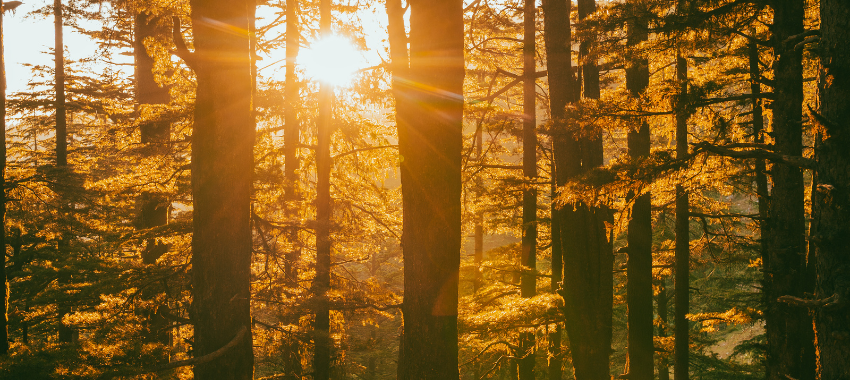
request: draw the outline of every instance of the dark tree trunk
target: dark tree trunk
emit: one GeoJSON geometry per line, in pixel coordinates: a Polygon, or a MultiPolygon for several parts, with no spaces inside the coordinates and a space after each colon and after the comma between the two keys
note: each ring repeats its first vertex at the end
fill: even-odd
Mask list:
{"type": "MultiPolygon", "coordinates": [[[[153,72],[154,58],[148,54],[144,44],[146,37],[162,39],[164,32],[157,19],[146,13],[139,13],[134,18],[134,45],[136,97],[140,117],[145,118],[146,109],[152,105],[163,105],[170,101],[167,88],[162,88],[156,83],[153,72]]],[[[145,191],[137,200],[140,211],[138,228],[143,229],[153,228],[167,223],[169,205],[167,197],[159,193],[145,191]]],[[[167,148],[170,137],[170,125],[167,121],[155,120],[143,120],[140,124],[141,142],[150,148],[147,154],[167,154],[167,148]]],[[[146,310],[147,316],[145,339],[150,342],[157,342],[167,346],[171,344],[170,321],[162,315],[170,312],[168,305],[157,305],[146,310]]],[[[155,264],[157,259],[167,252],[167,246],[153,238],[148,238],[141,254],[143,264],[155,264]]],[[[153,295],[144,291],[142,296],[148,299],[153,295]]],[[[169,357],[165,356],[160,360],[167,362],[169,357]]]]}
{"type": "Polygon", "coordinates": [[[457,311],[461,232],[461,163],[464,69],[462,0],[410,0],[410,81],[418,85],[405,90],[409,95],[408,116],[399,121],[399,136],[403,205],[404,302],[402,307],[404,318],[404,329],[401,346],[403,364],[399,366],[399,380],[424,379],[445,380],[458,379],[457,311]]]}
{"type": "MultiPolygon", "coordinates": [[[[558,212],[561,216],[561,235],[564,265],[564,295],[566,306],[566,325],[576,380],[609,379],[612,330],[613,276],[613,251],[607,235],[605,220],[610,221],[610,212],[604,207],[577,203],[563,208],[558,212]]],[[[602,139],[600,132],[582,133],[583,137],[577,139],[576,131],[572,131],[571,136],[565,139],[574,146],[564,146],[568,158],[559,161],[556,153],[556,165],[559,184],[601,165],[603,161],[602,139]]],[[[599,99],[599,79],[595,59],[590,55],[594,41],[586,40],[581,43],[583,90],[584,98],[599,99]]],[[[578,2],[579,19],[584,19],[595,11],[595,0],[582,0],[578,2]]]]}
{"type": "MultiPolygon", "coordinates": [[[[297,153],[297,147],[300,142],[300,122],[298,116],[298,110],[300,101],[299,90],[296,73],[296,61],[299,53],[300,43],[299,0],[286,1],[286,60],[284,94],[284,188],[287,205],[286,212],[294,218],[299,219],[300,208],[299,177],[300,162],[297,153]]],[[[295,289],[298,285],[298,264],[301,254],[301,244],[298,234],[298,228],[293,227],[286,231],[286,238],[290,248],[284,253],[285,265],[284,281],[287,287],[295,289]]],[[[283,347],[284,365],[284,372],[294,378],[301,378],[303,370],[301,365],[300,346],[300,339],[294,337],[290,334],[283,347]]],[[[298,322],[296,317],[291,323],[298,322]]]]}
{"type": "MultiPolygon", "coordinates": [[[[767,257],[763,260],[765,277],[764,281],[766,333],[767,337],[767,380],[785,380],[788,376],[801,380],[814,380],[814,363],[805,359],[807,348],[813,346],[813,333],[811,319],[806,310],[788,306],[777,301],[778,297],[785,295],[799,296],[812,291],[812,285],[805,280],[806,250],[803,173],[799,168],[774,162],[770,169],[772,188],[768,211],[768,234],[765,240],[767,257]]],[[[803,81],[802,50],[795,49],[795,43],[785,43],[788,38],[804,32],[804,0],[773,1],[774,19],[772,28],[775,60],[774,67],[775,99],[772,104],[774,148],[777,153],[800,157],[803,153],[802,126],[803,81]]]]}
{"type": "Polygon", "coordinates": [[[54,86],[55,94],[55,105],[56,161],[57,166],[67,166],[67,131],[65,101],[65,81],[64,58],[63,27],[63,8],[61,0],[54,0],[55,52],[54,50],[55,70],[55,82],[54,86]]]}
{"type": "MultiPolygon", "coordinates": [[[[668,322],[668,301],[669,299],[666,286],[666,282],[663,278],[659,283],[659,293],[657,297],[657,310],[661,324],[658,328],[658,337],[664,337],[668,336],[667,330],[668,322]]],[[[658,367],[658,380],[670,380],[669,361],[666,355],[661,358],[658,367]]]]}
{"type": "MultiPolygon", "coordinates": [[[[54,0],[55,49],[54,53],[55,69],[54,75],[55,109],[56,167],[67,169],[67,133],[65,89],[64,47],[63,38],[63,6],[60,0],[54,0]]],[[[75,331],[72,327],[65,325],[62,321],[65,315],[71,311],[68,302],[59,301],[58,310],[59,319],[58,332],[58,338],[60,343],[72,343],[75,339],[75,331]]],[[[67,231],[62,231],[58,245],[60,252],[67,251],[70,236],[67,231]]],[[[68,211],[63,199],[60,206],[59,215],[65,218],[68,211]]]]}
{"type": "MultiPolygon", "coordinates": [[[[651,193],[644,193],[635,198],[633,193],[630,198],[634,199],[628,226],[627,299],[628,311],[628,340],[629,380],[653,380],[654,355],[653,332],[652,243],[651,193]]],[[[649,157],[651,144],[649,126],[644,118],[635,119],[635,129],[628,132],[628,145],[630,158],[636,162],[649,157]]],[[[648,60],[644,57],[631,62],[626,71],[626,85],[632,97],[641,97],[649,85],[649,73],[648,60]]],[[[645,21],[634,21],[629,26],[628,44],[633,46],[647,39],[647,27],[645,21]]]]}
{"type": "MultiPolygon", "coordinates": [[[[523,177],[533,180],[537,177],[537,156],[536,152],[537,144],[536,121],[536,95],[535,76],[536,72],[535,55],[536,50],[535,31],[536,11],[535,0],[525,0],[523,12],[524,17],[523,70],[524,81],[523,88],[523,177]]],[[[523,192],[522,231],[522,240],[521,263],[522,267],[521,286],[521,296],[527,298],[536,296],[537,214],[537,189],[532,186],[526,186],[523,192]]],[[[531,331],[522,331],[520,335],[520,358],[518,362],[519,380],[534,380],[535,346],[535,334],[531,331]]]]}
{"type": "MultiPolygon", "coordinates": [[[[759,53],[758,46],[754,41],[749,44],[749,64],[751,87],[751,94],[753,94],[752,105],[753,119],[752,117],[753,138],[754,142],[759,144],[764,142],[764,120],[762,102],[760,98],[761,94],[760,80],[761,76],[759,53]]],[[[767,253],[765,240],[769,238],[769,234],[767,218],[769,214],[768,210],[769,198],[769,193],[767,180],[765,160],[755,160],[755,174],[756,190],[758,198],[758,206],[760,219],[759,223],[761,240],[761,253],[763,260],[767,257],[767,253]]]]}
{"type": "MultiPolygon", "coordinates": [[[[571,2],[564,0],[543,0],[542,6],[544,19],[544,37],[547,61],[550,105],[550,113],[553,125],[551,135],[554,153],[553,174],[554,187],[562,185],[577,172],[576,168],[580,163],[577,158],[577,142],[573,133],[567,132],[564,118],[566,104],[575,100],[576,86],[572,71],[570,46],[571,42],[570,15],[571,2]]],[[[561,283],[563,268],[563,248],[561,238],[561,229],[570,224],[568,219],[572,213],[553,202],[551,219],[552,247],[552,292],[562,292],[561,283]]],[[[561,325],[557,324],[556,331],[549,335],[549,380],[561,380],[563,363],[561,346],[562,336],[561,325]]],[[[556,193],[553,189],[553,200],[556,193]]]]}
{"type": "MultiPolygon", "coordinates": [[[[331,216],[330,177],[331,164],[330,149],[330,142],[332,131],[333,88],[331,84],[322,82],[320,86],[316,159],[317,163],[316,234],[316,275],[313,285],[315,295],[317,302],[314,325],[314,355],[313,360],[314,380],[329,380],[331,372],[331,358],[330,311],[326,296],[331,284],[330,274],[331,270],[331,242],[330,238],[331,216]]],[[[324,38],[330,36],[331,30],[331,0],[321,0],[320,5],[320,36],[324,38]]]]}
{"type": "Polygon", "coordinates": [[[250,207],[252,184],[254,132],[250,42],[247,34],[235,33],[216,26],[224,24],[248,31],[253,2],[217,0],[207,1],[192,0],[191,4],[195,47],[193,63],[197,78],[196,102],[192,144],[193,225],[192,287],[193,291],[192,318],[195,322],[193,351],[196,357],[211,353],[226,345],[244,329],[248,331],[237,345],[218,358],[194,367],[194,379],[241,380],[253,379],[253,371],[250,304],[250,269],[252,246],[250,207]]]}
{"type": "Polygon", "coordinates": [[[835,304],[815,308],[814,319],[818,354],[817,379],[850,379],[850,340],[847,335],[850,323],[850,257],[847,252],[850,245],[850,183],[850,116],[850,14],[850,4],[843,0],[822,0],[820,4],[821,30],[820,50],[822,66],[820,96],[820,121],[823,138],[816,152],[818,163],[818,183],[813,202],[818,232],[813,238],[817,248],[816,259],[817,283],[815,293],[817,298],[835,297],[835,304]]]}
{"type": "MultiPolygon", "coordinates": [[[[675,293],[674,326],[674,380],[689,380],[689,324],[686,316],[689,310],[690,241],[689,222],[689,194],[683,185],[679,184],[676,187],[675,253],[674,288],[675,293]]],[[[688,155],[688,132],[687,123],[689,116],[689,106],[686,102],[688,91],[688,65],[686,59],[677,53],[676,62],[676,71],[678,86],[678,98],[675,105],[676,131],[676,153],[678,158],[682,158],[688,155]]]]}
{"type": "MultiPolygon", "coordinates": [[[[299,1],[286,1],[286,60],[284,98],[284,170],[286,201],[294,203],[298,201],[300,197],[298,190],[298,172],[300,164],[297,154],[297,147],[300,142],[300,122],[298,117],[299,97],[299,88],[296,73],[296,62],[300,46],[299,1]]],[[[292,248],[285,253],[286,270],[284,274],[287,287],[296,287],[298,273],[296,264],[300,256],[300,243],[298,239],[297,229],[293,228],[287,235],[292,248]]],[[[288,212],[297,214],[298,210],[297,205],[290,205],[288,212]]]]}
{"type": "Polygon", "coordinates": [[[9,349],[8,328],[9,286],[6,275],[5,232],[6,197],[5,188],[6,152],[6,125],[5,121],[6,113],[6,85],[3,25],[4,12],[5,12],[2,2],[0,0],[0,129],[2,129],[2,147],[0,147],[0,151],[2,151],[2,158],[0,158],[0,229],[0,246],[3,252],[0,259],[0,280],[2,280],[2,284],[0,284],[0,299],[3,303],[3,308],[0,312],[0,350],[0,355],[6,355],[9,349]]]}
{"type": "MultiPolygon", "coordinates": [[[[551,206],[551,223],[550,227],[551,239],[551,281],[550,288],[552,293],[559,293],[561,284],[563,271],[563,264],[558,209],[553,202],[551,206]]],[[[562,336],[562,324],[556,323],[554,331],[550,332],[548,338],[549,342],[548,363],[548,380],[561,380],[563,363],[561,346],[562,336]]],[[[552,181],[552,199],[556,198],[556,187],[554,175],[552,181]]],[[[551,173],[557,173],[553,163],[551,173]]]]}

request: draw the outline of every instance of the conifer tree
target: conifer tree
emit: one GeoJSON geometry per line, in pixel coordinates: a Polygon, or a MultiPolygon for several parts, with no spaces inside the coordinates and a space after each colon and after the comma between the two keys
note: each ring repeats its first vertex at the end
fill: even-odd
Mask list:
{"type": "Polygon", "coordinates": [[[190,55],[178,38],[178,50],[192,67],[197,77],[197,85],[192,147],[193,231],[192,241],[193,301],[192,317],[195,332],[193,350],[196,357],[206,356],[234,341],[234,346],[221,356],[209,362],[195,365],[195,379],[251,379],[253,375],[253,362],[250,305],[250,271],[252,244],[250,222],[250,206],[254,142],[252,98],[251,55],[248,36],[219,28],[216,23],[226,23],[247,31],[249,27],[249,2],[243,1],[191,1],[195,52],[190,55]],[[230,59],[217,59],[223,55],[230,59]]]}
{"type": "MultiPolygon", "coordinates": [[[[628,305],[628,335],[629,377],[633,380],[652,380],[654,363],[652,281],[652,231],[651,194],[647,192],[636,196],[632,193],[633,204],[628,227],[627,301],[628,305]]],[[[629,155],[632,160],[639,161],[649,157],[651,144],[649,126],[645,118],[638,118],[634,121],[635,125],[628,133],[628,141],[629,155]]],[[[649,61],[644,57],[638,57],[628,63],[626,71],[626,84],[631,96],[639,99],[649,86],[649,61]]],[[[636,19],[629,24],[627,44],[634,46],[648,39],[647,22],[639,16],[640,9],[636,6],[634,11],[636,19]]]]}
{"type": "Polygon", "coordinates": [[[462,1],[457,0],[417,1],[411,1],[410,32],[410,60],[409,79],[414,85],[405,90],[411,98],[409,105],[410,118],[399,123],[399,142],[404,212],[404,231],[402,238],[404,257],[404,328],[400,351],[399,379],[458,379],[457,312],[461,230],[460,215],[463,96],[462,89],[464,73],[462,1]]]}
{"type": "Polygon", "coordinates": [[[850,48],[847,43],[850,33],[850,4],[844,1],[820,0],[821,32],[819,50],[822,68],[820,75],[820,109],[809,113],[816,118],[822,138],[817,147],[816,154],[818,169],[816,190],[813,195],[814,216],[817,227],[816,233],[811,237],[816,248],[817,285],[814,293],[815,299],[806,300],[805,305],[813,308],[818,357],[817,379],[837,379],[850,378],[850,368],[846,364],[850,358],[850,346],[845,338],[850,321],[847,304],[850,294],[847,280],[850,266],[847,250],[850,233],[850,219],[846,210],[850,207],[850,188],[850,157],[847,147],[850,142],[850,77],[850,48]]]}

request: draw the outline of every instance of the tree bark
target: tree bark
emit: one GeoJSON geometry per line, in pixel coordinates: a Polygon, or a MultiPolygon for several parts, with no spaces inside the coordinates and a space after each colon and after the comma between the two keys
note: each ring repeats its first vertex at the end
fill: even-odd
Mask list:
{"type": "MultiPolygon", "coordinates": [[[[296,62],[300,47],[300,6],[298,0],[286,1],[286,60],[284,94],[284,188],[287,205],[286,212],[296,219],[300,219],[300,208],[299,177],[300,161],[297,155],[297,147],[300,142],[300,131],[301,127],[298,112],[300,102],[299,89],[296,72],[296,62]]],[[[287,287],[295,289],[298,285],[298,265],[301,255],[301,242],[298,235],[298,229],[293,227],[286,231],[286,238],[290,247],[284,254],[285,267],[284,280],[287,287]]],[[[283,350],[285,373],[300,380],[303,370],[301,365],[300,340],[290,334],[283,350]]],[[[298,322],[296,317],[292,322],[298,322]]]]}
{"type": "MultiPolygon", "coordinates": [[[[164,32],[157,19],[146,13],[140,13],[134,16],[134,73],[139,116],[143,119],[147,106],[167,104],[170,100],[168,90],[159,86],[156,82],[153,74],[154,60],[147,52],[144,42],[147,37],[162,39],[164,32]]],[[[140,211],[138,227],[143,230],[167,224],[169,204],[167,198],[163,194],[145,191],[137,199],[140,211]]],[[[153,120],[143,120],[140,124],[141,141],[151,149],[147,154],[168,154],[166,149],[170,136],[170,126],[167,121],[153,120]]],[[[171,341],[170,321],[164,317],[162,312],[170,312],[168,305],[157,305],[147,310],[146,332],[144,337],[147,341],[170,345],[171,341]]],[[[155,264],[157,259],[167,252],[167,246],[149,237],[141,254],[143,264],[155,264]]],[[[143,297],[148,298],[151,292],[143,292],[143,297]]],[[[161,359],[167,362],[166,356],[161,359]]]]}
{"type": "Polygon", "coordinates": [[[817,235],[812,237],[816,247],[816,261],[817,283],[814,297],[822,299],[836,296],[836,304],[815,308],[814,314],[817,348],[817,378],[822,380],[833,379],[850,379],[850,341],[847,336],[850,323],[850,259],[847,248],[850,244],[850,215],[847,211],[850,207],[850,152],[847,148],[850,143],[850,47],[847,42],[850,38],[850,4],[842,0],[822,0],[820,4],[821,30],[820,52],[822,68],[820,86],[820,114],[817,118],[823,138],[816,151],[818,162],[818,181],[817,190],[813,195],[813,207],[818,229],[817,235]]]}
{"type": "MultiPolygon", "coordinates": [[[[330,312],[327,297],[327,293],[331,286],[330,274],[331,270],[331,241],[330,236],[331,218],[330,173],[331,168],[330,141],[332,134],[333,85],[329,83],[321,82],[320,86],[316,159],[317,163],[316,234],[316,276],[313,284],[315,296],[318,300],[315,314],[314,329],[314,353],[313,362],[314,380],[328,380],[330,376],[331,359],[330,312]]],[[[328,38],[331,33],[331,0],[321,0],[320,5],[320,38],[328,38]]]]}
{"type": "Polygon", "coordinates": [[[463,19],[463,5],[461,0],[410,0],[410,82],[416,84],[405,89],[410,96],[408,105],[409,119],[399,121],[404,232],[402,238],[404,261],[404,329],[401,346],[403,364],[399,368],[399,379],[458,379],[457,311],[461,234],[461,164],[464,66],[463,19]]]}
{"type": "MultiPolygon", "coordinates": [[[[627,298],[628,312],[628,338],[629,380],[653,380],[654,354],[653,331],[652,246],[651,196],[649,192],[637,196],[630,194],[634,201],[628,226],[627,298]]],[[[644,118],[635,119],[636,128],[628,132],[628,146],[630,158],[636,161],[649,157],[651,144],[649,126],[644,118]]],[[[644,57],[631,62],[626,71],[626,84],[631,96],[638,98],[643,95],[649,83],[649,73],[648,60],[644,57]]],[[[638,20],[629,24],[628,45],[633,46],[647,39],[647,26],[645,21],[638,20]]]]}
{"type": "MultiPolygon", "coordinates": [[[[675,293],[674,326],[674,380],[689,380],[689,323],[686,316],[689,310],[690,241],[689,218],[689,195],[683,184],[676,184],[675,252],[674,289],[675,293]]],[[[675,108],[676,130],[676,152],[678,159],[688,156],[688,132],[687,123],[689,116],[689,105],[685,103],[688,95],[688,62],[677,52],[676,63],[676,75],[679,88],[675,108]]]]}
{"type": "MultiPolygon", "coordinates": [[[[534,181],[537,176],[537,161],[536,106],[536,89],[535,82],[536,66],[535,62],[536,44],[535,37],[536,11],[535,0],[525,0],[523,11],[523,78],[523,176],[528,180],[534,181]]],[[[522,229],[522,243],[521,258],[522,272],[520,288],[522,297],[529,298],[536,295],[536,276],[537,230],[537,189],[532,185],[526,185],[523,192],[522,229]]],[[[535,333],[530,331],[522,331],[520,335],[520,349],[521,355],[518,361],[519,380],[534,380],[535,346],[535,333]]]]}
{"type": "MultiPolygon", "coordinates": [[[[775,162],[770,169],[773,186],[768,210],[768,234],[765,240],[767,256],[763,262],[765,270],[764,291],[766,297],[765,314],[767,342],[767,380],[783,380],[789,376],[801,380],[810,380],[815,378],[813,357],[806,360],[806,347],[813,345],[813,333],[810,318],[806,310],[786,305],[776,301],[779,296],[787,295],[801,297],[805,292],[812,292],[812,285],[805,280],[806,254],[806,243],[803,172],[799,168],[775,162]]],[[[774,92],[772,133],[775,153],[802,157],[803,149],[802,107],[803,99],[803,78],[802,51],[783,41],[790,37],[804,32],[805,2],[801,0],[773,1],[774,19],[772,28],[775,60],[774,67],[774,92]]]]}
{"type": "Polygon", "coordinates": [[[61,0],[54,0],[55,52],[54,50],[55,72],[54,87],[55,97],[56,166],[63,167],[67,165],[67,133],[65,99],[65,81],[64,58],[63,27],[63,8],[61,0]]]}
{"type": "Polygon", "coordinates": [[[1,0],[0,3],[0,128],[2,131],[2,147],[0,147],[0,151],[2,151],[2,158],[0,158],[0,229],[0,246],[3,252],[0,259],[0,280],[2,280],[2,285],[0,285],[0,299],[3,303],[2,315],[0,315],[0,356],[6,355],[9,351],[8,320],[9,299],[10,293],[9,286],[6,274],[6,257],[5,252],[6,240],[5,231],[6,197],[5,188],[6,154],[6,125],[5,121],[6,113],[6,85],[3,19],[5,10],[1,0]]]}
{"type": "Polygon", "coordinates": [[[252,246],[250,211],[252,186],[254,131],[252,95],[253,87],[249,35],[218,27],[223,24],[249,31],[250,16],[253,12],[254,1],[192,0],[191,4],[195,52],[192,60],[197,79],[195,114],[192,141],[193,232],[192,245],[192,287],[193,291],[192,318],[195,323],[194,351],[196,357],[207,355],[226,345],[244,328],[250,333],[220,358],[194,366],[194,379],[241,380],[253,379],[253,371],[250,304],[250,270],[252,246]]]}
{"type": "MultiPolygon", "coordinates": [[[[668,302],[669,298],[667,294],[666,280],[662,279],[659,283],[659,293],[657,296],[657,310],[661,324],[658,328],[658,337],[667,337],[668,315],[668,302]]],[[[663,356],[659,362],[657,371],[659,380],[670,380],[669,361],[667,356],[663,356]]]]}

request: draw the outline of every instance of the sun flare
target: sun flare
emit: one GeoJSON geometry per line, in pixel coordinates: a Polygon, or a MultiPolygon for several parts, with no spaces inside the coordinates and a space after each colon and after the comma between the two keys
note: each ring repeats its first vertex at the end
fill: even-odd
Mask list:
{"type": "Polygon", "coordinates": [[[298,61],[299,65],[303,67],[308,77],[339,87],[349,84],[358,70],[362,67],[364,61],[361,52],[357,50],[351,41],[341,36],[333,35],[313,42],[310,47],[299,54],[298,61]]]}

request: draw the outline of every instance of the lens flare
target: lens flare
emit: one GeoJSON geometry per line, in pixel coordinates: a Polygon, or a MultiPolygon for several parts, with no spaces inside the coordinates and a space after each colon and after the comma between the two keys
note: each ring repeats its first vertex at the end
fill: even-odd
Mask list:
{"type": "Polygon", "coordinates": [[[358,70],[362,67],[364,59],[360,51],[356,49],[353,42],[340,36],[334,35],[313,42],[310,47],[299,53],[298,64],[303,68],[309,78],[339,87],[349,84],[358,70]]]}

